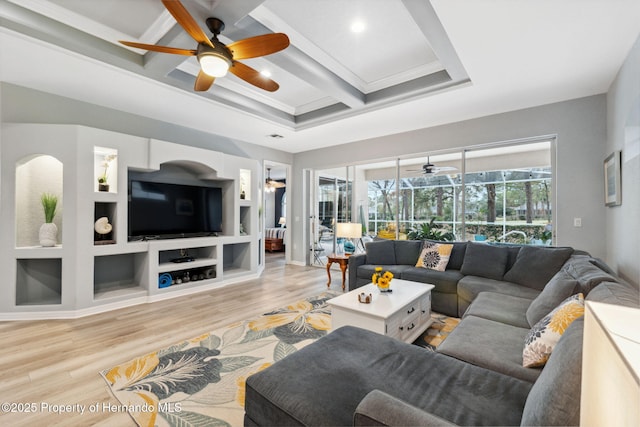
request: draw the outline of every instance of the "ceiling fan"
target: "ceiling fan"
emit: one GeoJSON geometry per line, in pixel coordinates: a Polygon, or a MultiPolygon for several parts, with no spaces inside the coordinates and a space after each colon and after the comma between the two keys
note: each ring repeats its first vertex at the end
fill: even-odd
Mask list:
{"type": "Polygon", "coordinates": [[[274,180],[270,177],[270,174],[271,168],[267,168],[267,177],[265,180],[265,191],[268,192],[273,192],[278,188],[282,188],[286,187],[286,184],[282,182],[274,180]]]}
{"type": "Polygon", "coordinates": [[[280,33],[265,34],[237,41],[226,45],[216,38],[225,27],[223,21],[214,17],[207,18],[206,25],[214,35],[210,40],[184,6],[179,0],[162,0],[163,5],[183,28],[198,44],[196,49],[186,49],[124,41],[119,42],[127,46],[159,52],[189,56],[197,56],[201,68],[196,78],[194,87],[195,91],[206,91],[213,85],[215,78],[224,76],[228,71],[245,81],[261,89],[272,92],[277,90],[279,86],[276,82],[264,76],[256,70],[238,61],[240,60],[264,56],[280,51],[289,46],[289,40],[286,34],[280,33]]]}
{"type": "Polygon", "coordinates": [[[421,169],[415,170],[407,170],[413,172],[421,172],[426,175],[434,175],[438,174],[442,172],[453,171],[457,171],[457,168],[448,166],[439,167],[430,162],[429,156],[427,159],[427,163],[423,165],[421,169]]]}

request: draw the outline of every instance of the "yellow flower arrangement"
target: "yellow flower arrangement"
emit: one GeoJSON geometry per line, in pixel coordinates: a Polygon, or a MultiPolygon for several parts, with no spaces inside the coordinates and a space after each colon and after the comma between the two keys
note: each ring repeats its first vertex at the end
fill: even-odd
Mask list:
{"type": "Polygon", "coordinates": [[[394,276],[390,271],[383,271],[383,267],[376,267],[375,272],[372,276],[372,282],[378,286],[381,291],[389,291],[390,283],[394,276]]]}

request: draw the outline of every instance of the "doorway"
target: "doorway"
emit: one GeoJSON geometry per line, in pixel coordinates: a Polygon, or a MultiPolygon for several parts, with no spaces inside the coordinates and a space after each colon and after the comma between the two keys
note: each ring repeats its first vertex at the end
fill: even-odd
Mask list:
{"type": "Polygon", "coordinates": [[[287,221],[290,217],[291,206],[287,201],[287,185],[291,171],[291,165],[265,160],[263,174],[264,178],[263,197],[261,216],[263,227],[264,254],[267,261],[264,266],[277,266],[290,262],[290,241],[291,237],[287,230],[287,221]]]}

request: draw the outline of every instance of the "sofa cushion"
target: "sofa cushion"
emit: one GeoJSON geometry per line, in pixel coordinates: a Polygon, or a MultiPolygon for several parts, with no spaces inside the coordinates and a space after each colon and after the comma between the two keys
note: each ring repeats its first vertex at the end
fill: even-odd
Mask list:
{"type": "Polygon", "coordinates": [[[395,253],[396,264],[407,265],[415,265],[419,257],[423,242],[419,240],[393,240],[395,253]]]}
{"type": "Polygon", "coordinates": [[[569,326],[556,346],[540,376],[533,386],[525,404],[521,422],[521,426],[578,426],[580,419],[580,407],[584,317],[577,319],[569,326]]]}
{"type": "Polygon", "coordinates": [[[425,241],[415,266],[438,271],[444,271],[449,261],[451,252],[453,248],[453,244],[442,244],[425,241]]]}
{"type": "Polygon", "coordinates": [[[625,282],[603,282],[593,289],[585,299],[589,301],[594,301],[618,305],[635,308],[640,308],[640,292],[637,287],[625,282]]]}
{"type": "Polygon", "coordinates": [[[526,310],[531,303],[531,299],[490,292],[480,292],[465,312],[463,317],[474,316],[503,323],[521,328],[529,328],[530,326],[525,315],[526,310]]]}
{"type": "Polygon", "coordinates": [[[474,276],[465,276],[458,281],[458,295],[463,301],[472,302],[480,292],[492,292],[526,298],[533,300],[538,296],[540,292],[534,289],[503,281],[474,276]]]}
{"type": "Polygon", "coordinates": [[[523,368],[522,363],[522,348],[524,339],[528,332],[529,328],[520,328],[495,321],[472,316],[466,316],[438,347],[436,351],[484,368],[530,382],[534,382],[540,374],[540,369],[523,368]]]}
{"type": "Polygon", "coordinates": [[[458,281],[464,277],[458,270],[446,270],[441,272],[439,271],[415,267],[412,267],[402,271],[402,279],[431,284],[435,286],[434,291],[453,294],[457,293],[458,286],[458,281]]]}
{"type": "Polygon", "coordinates": [[[563,265],[573,252],[573,248],[546,248],[531,246],[523,246],[518,253],[515,263],[511,268],[504,276],[504,280],[516,283],[525,286],[531,287],[538,290],[542,290],[552,277],[561,269],[563,265]]]}
{"type": "Polygon", "coordinates": [[[615,277],[590,262],[590,258],[582,257],[571,257],[567,262],[563,268],[566,271],[579,282],[582,293],[587,296],[591,290],[597,286],[602,282],[607,281],[614,282],[618,281],[615,277]]]}
{"type": "Polygon", "coordinates": [[[467,246],[463,264],[461,270],[464,275],[478,276],[501,281],[504,275],[509,255],[509,250],[505,247],[493,246],[485,244],[469,243],[467,246]]]}
{"type": "Polygon", "coordinates": [[[577,281],[564,270],[560,270],[553,277],[531,304],[526,311],[526,317],[530,326],[534,325],[542,318],[549,313],[563,301],[570,296],[580,292],[580,287],[577,281]]]}
{"type": "Polygon", "coordinates": [[[365,248],[367,256],[366,264],[385,265],[392,265],[397,263],[396,260],[394,240],[379,240],[377,241],[369,242],[365,243],[365,248]]]}
{"type": "Polygon", "coordinates": [[[570,324],[576,319],[584,315],[584,299],[582,294],[571,295],[550,313],[533,326],[525,338],[525,344],[522,355],[523,363],[523,367],[536,367],[543,366],[547,361],[558,341],[570,324]]]}
{"type": "Polygon", "coordinates": [[[246,379],[245,414],[256,425],[317,425],[340,426],[352,425],[354,413],[359,403],[373,390],[379,390],[417,408],[459,425],[519,425],[526,397],[532,384],[462,362],[456,359],[362,329],[344,326],[246,379]]]}
{"type": "Polygon", "coordinates": [[[426,240],[433,243],[440,243],[453,244],[453,247],[450,256],[449,262],[446,269],[460,270],[464,261],[467,246],[467,242],[447,242],[431,240],[426,240]]]}

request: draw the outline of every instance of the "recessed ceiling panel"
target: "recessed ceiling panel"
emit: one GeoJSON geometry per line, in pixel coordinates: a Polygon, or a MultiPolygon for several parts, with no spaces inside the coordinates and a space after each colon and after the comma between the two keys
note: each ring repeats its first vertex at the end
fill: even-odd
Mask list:
{"type": "Polygon", "coordinates": [[[140,38],[143,34],[156,20],[165,10],[163,4],[157,0],[107,0],[99,1],[77,0],[49,0],[49,2],[58,6],[63,9],[91,20],[136,38],[140,38]]]}
{"type": "MultiPolygon", "coordinates": [[[[330,0],[307,2],[283,0],[266,0],[262,6],[289,26],[287,30],[293,34],[294,43],[307,54],[320,60],[323,65],[356,87],[364,93],[368,93],[426,75],[443,69],[425,36],[404,5],[401,0],[330,0]],[[353,32],[352,27],[359,24],[361,31],[353,32]]],[[[260,20],[259,10],[254,15],[260,20]]]]}

